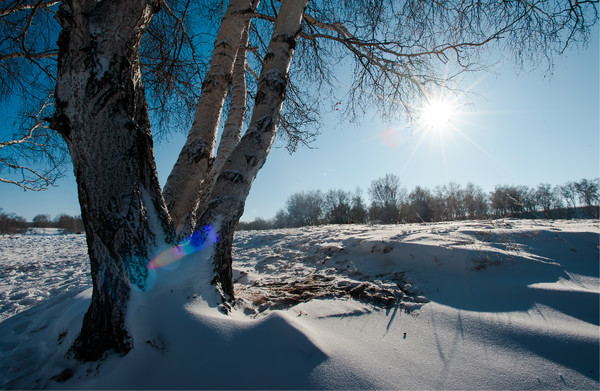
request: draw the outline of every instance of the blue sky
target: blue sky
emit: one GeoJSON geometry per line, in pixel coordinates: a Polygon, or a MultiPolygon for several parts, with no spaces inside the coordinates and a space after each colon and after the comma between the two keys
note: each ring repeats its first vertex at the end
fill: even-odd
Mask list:
{"type": "MultiPolygon", "coordinates": [[[[341,121],[336,112],[324,115],[321,134],[311,149],[303,148],[291,156],[280,141],[276,143],[253,185],[242,220],[248,221],[257,217],[272,218],[291,194],[299,191],[341,189],[352,191],[360,187],[366,200],[370,181],[389,173],[398,175],[404,187],[410,190],[418,185],[432,188],[452,181],[465,186],[470,181],[489,192],[498,184],[507,184],[536,186],[540,183],[562,184],[566,181],[600,177],[600,157],[599,42],[597,26],[587,48],[570,50],[556,60],[552,75],[546,75],[545,68],[517,73],[512,63],[500,64],[493,73],[470,74],[462,86],[473,93],[464,99],[448,130],[440,134],[410,127],[403,121],[384,121],[373,112],[367,113],[359,125],[341,121]],[[393,142],[385,141],[384,133],[395,134],[393,142]]],[[[39,213],[79,215],[75,181],[70,171],[67,177],[59,181],[58,187],[39,193],[23,190],[7,184],[0,184],[0,207],[6,212],[13,212],[29,220],[39,213]]],[[[184,141],[183,134],[174,134],[169,140],[156,144],[155,149],[159,178],[164,183],[184,141]]]]}

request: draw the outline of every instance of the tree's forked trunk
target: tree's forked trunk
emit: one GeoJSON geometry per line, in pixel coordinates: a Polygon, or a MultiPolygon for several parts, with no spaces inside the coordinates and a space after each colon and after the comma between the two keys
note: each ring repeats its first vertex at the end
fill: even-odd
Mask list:
{"type": "MultiPolygon", "coordinates": [[[[210,196],[210,192],[218,176],[221,172],[225,163],[240,140],[242,133],[246,113],[247,101],[247,90],[245,70],[247,62],[246,52],[249,39],[249,33],[250,21],[242,35],[236,58],[234,65],[231,90],[230,92],[231,102],[231,106],[225,122],[215,159],[209,173],[203,183],[201,187],[197,209],[205,205],[210,196]]],[[[196,221],[192,221],[182,226],[190,228],[195,225],[196,221]]],[[[195,210],[191,217],[197,216],[199,210],[195,210]]],[[[180,235],[188,233],[180,231],[180,235]]]]}
{"type": "MultiPolygon", "coordinates": [[[[147,108],[139,63],[139,46],[144,31],[159,6],[159,1],[132,2],[114,0],[110,2],[66,2],[61,5],[59,17],[63,29],[60,35],[55,113],[51,125],[66,139],[72,158],[88,245],[93,285],[92,302],[85,316],[81,331],[70,351],[74,357],[84,360],[97,360],[110,349],[124,354],[132,348],[134,342],[125,326],[131,287],[147,290],[148,262],[160,246],[175,245],[175,233],[157,177],[147,108]]],[[[230,153],[225,148],[236,143],[225,143],[223,156],[228,156],[210,189],[208,201],[202,205],[199,224],[206,225],[219,221],[219,239],[214,257],[214,280],[224,299],[233,298],[233,285],[231,275],[231,249],[234,231],[241,215],[253,180],[265,161],[274,139],[288,80],[288,71],[307,0],[291,1],[282,4],[260,77],[252,120],[245,135],[230,153]]],[[[213,115],[212,131],[192,129],[190,137],[179,160],[191,159],[195,163],[176,166],[165,191],[171,207],[193,217],[199,197],[197,191],[202,182],[197,176],[207,174],[214,156],[214,139],[224,95],[220,91],[209,110],[213,115]],[[192,196],[176,197],[187,192],[192,196]],[[196,152],[209,151],[208,155],[196,152]]],[[[249,24],[248,1],[232,0],[229,6],[238,6],[237,11],[249,24]]],[[[211,83],[205,84],[205,93],[210,97],[210,88],[223,89],[211,83]]],[[[178,215],[178,222],[193,221],[188,217],[178,215]]],[[[232,140],[238,140],[240,129],[231,133],[232,140]]],[[[195,126],[199,125],[203,116],[197,112],[195,126]]]]}
{"type": "Polygon", "coordinates": [[[208,71],[203,84],[192,127],[185,143],[165,185],[163,193],[178,236],[183,237],[189,235],[194,229],[195,218],[203,183],[207,179],[215,157],[215,151],[218,128],[225,99],[230,89],[234,64],[240,40],[245,29],[258,2],[257,0],[231,0],[228,5],[217,35],[208,71]]]}
{"type": "Polygon", "coordinates": [[[300,32],[303,15],[308,0],[289,0],[282,3],[263,64],[259,79],[254,108],[249,126],[245,134],[227,159],[212,188],[206,204],[201,206],[198,222],[202,227],[216,221],[220,221],[217,243],[213,261],[215,277],[213,281],[226,301],[234,299],[232,276],[232,257],[231,253],[234,232],[244,209],[245,202],[256,175],[265,162],[275,137],[282,106],[285,96],[288,79],[288,73],[297,39],[300,32]]]}

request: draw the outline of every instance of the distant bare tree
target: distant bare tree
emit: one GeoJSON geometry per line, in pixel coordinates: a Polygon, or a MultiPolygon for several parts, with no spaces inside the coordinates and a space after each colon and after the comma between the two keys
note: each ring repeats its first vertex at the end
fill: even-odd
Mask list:
{"type": "Polygon", "coordinates": [[[337,190],[329,190],[324,196],[324,211],[325,221],[330,224],[342,224],[350,222],[351,218],[351,203],[352,197],[351,193],[339,189],[337,190]]]}
{"type": "Polygon", "coordinates": [[[324,195],[319,191],[309,191],[292,194],[287,201],[285,211],[287,215],[288,224],[293,227],[307,226],[316,225],[320,223],[323,216],[323,211],[324,195]]]}
{"type": "Polygon", "coordinates": [[[44,228],[49,226],[51,222],[50,215],[46,214],[40,214],[35,216],[32,220],[33,226],[34,227],[44,228]]]}
{"type": "Polygon", "coordinates": [[[575,215],[577,206],[577,187],[576,182],[570,181],[561,186],[560,186],[559,190],[561,195],[565,201],[568,211],[569,217],[573,217],[575,215]]]}
{"type": "Polygon", "coordinates": [[[538,211],[542,209],[541,205],[539,203],[539,199],[537,195],[537,189],[526,186],[519,186],[517,187],[520,197],[520,202],[522,206],[522,211],[530,213],[536,215],[538,211]]]}
{"type": "Polygon", "coordinates": [[[465,219],[467,215],[465,200],[465,190],[458,184],[452,182],[444,186],[437,186],[434,190],[433,195],[434,197],[431,204],[433,211],[433,219],[437,221],[444,220],[458,220],[465,219]]]}
{"type": "Polygon", "coordinates": [[[24,233],[27,229],[27,225],[24,218],[13,213],[4,213],[0,207],[0,234],[5,234],[24,233]]]}
{"type": "Polygon", "coordinates": [[[525,209],[524,204],[524,200],[527,196],[528,188],[515,186],[508,186],[496,186],[495,190],[490,195],[490,206],[496,217],[505,217],[523,212],[525,209]]]}
{"type": "Polygon", "coordinates": [[[350,216],[351,222],[358,224],[363,224],[367,222],[368,214],[366,206],[362,197],[362,191],[358,187],[352,196],[352,202],[350,212],[350,216]]]}
{"type": "Polygon", "coordinates": [[[265,220],[265,219],[259,217],[254,220],[250,222],[240,222],[238,228],[238,230],[265,230],[274,228],[274,221],[265,220]]]}
{"type": "Polygon", "coordinates": [[[419,186],[416,186],[409,194],[407,198],[408,203],[407,212],[407,222],[430,222],[435,220],[434,208],[431,207],[434,199],[430,190],[419,186]]]}
{"type": "Polygon", "coordinates": [[[386,224],[399,222],[400,218],[400,210],[405,197],[405,191],[400,185],[400,181],[399,177],[393,174],[386,174],[385,176],[372,181],[368,191],[371,201],[371,205],[370,210],[371,220],[386,224]]]}
{"type": "Polygon", "coordinates": [[[590,180],[586,179],[582,179],[574,185],[576,189],[578,194],[580,204],[584,206],[590,206],[597,205],[600,201],[600,191],[599,193],[600,185],[598,179],[590,180]]]}
{"type": "Polygon", "coordinates": [[[467,210],[467,214],[469,219],[482,219],[486,217],[488,213],[488,201],[487,196],[481,187],[476,186],[472,183],[468,183],[465,189],[465,205],[467,210]]]}
{"type": "Polygon", "coordinates": [[[275,217],[274,218],[274,228],[285,228],[290,227],[292,226],[288,215],[285,209],[279,209],[276,213],[275,217]]]}
{"type": "Polygon", "coordinates": [[[588,216],[598,217],[599,208],[598,207],[600,204],[600,179],[597,178],[592,180],[585,179],[581,179],[579,182],[575,183],[575,188],[576,188],[580,204],[586,207],[588,216]]]}
{"type": "Polygon", "coordinates": [[[556,207],[559,200],[556,198],[556,194],[550,184],[540,184],[534,192],[534,196],[536,201],[536,205],[540,207],[544,214],[546,218],[550,218],[550,211],[556,207]]]}
{"type": "Polygon", "coordinates": [[[54,222],[54,226],[60,229],[65,233],[83,233],[84,229],[82,219],[79,217],[75,217],[64,214],[61,214],[55,218],[54,222]]]}

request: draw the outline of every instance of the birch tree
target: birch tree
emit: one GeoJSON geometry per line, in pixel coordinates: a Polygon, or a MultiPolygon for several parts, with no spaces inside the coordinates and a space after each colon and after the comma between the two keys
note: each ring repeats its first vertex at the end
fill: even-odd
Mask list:
{"type": "Polygon", "coordinates": [[[131,349],[132,342],[124,323],[131,285],[144,290],[147,276],[146,263],[159,244],[174,242],[171,221],[164,203],[155,168],[147,105],[141,78],[139,50],[143,34],[159,5],[159,1],[65,1],[60,6],[58,17],[62,28],[58,43],[59,49],[55,96],[55,112],[50,125],[62,135],[68,146],[77,182],[80,205],[88,242],[93,288],[92,302],[85,316],[81,332],[71,350],[75,357],[86,360],[97,360],[109,349],[124,353],[131,349]]]}
{"type": "Polygon", "coordinates": [[[219,220],[219,240],[216,245],[216,251],[214,256],[215,274],[214,282],[224,294],[225,298],[233,298],[232,261],[231,253],[234,231],[244,210],[244,205],[252,184],[258,172],[265,162],[274,140],[285,96],[289,70],[298,36],[301,30],[304,10],[309,0],[285,1],[281,6],[263,63],[258,83],[252,116],[245,134],[230,155],[216,179],[198,220],[200,226],[219,220]]]}
{"type": "MultiPolygon", "coordinates": [[[[160,247],[176,245],[177,241],[209,224],[216,227],[219,239],[214,248],[212,282],[227,305],[234,305],[231,251],[233,236],[254,179],[266,160],[279,129],[290,137],[292,148],[313,135],[303,124],[314,125],[319,102],[337,88],[335,68],[342,63],[350,68],[347,94],[333,104],[346,114],[358,117],[366,105],[376,103],[382,114],[396,112],[403,107],[409,113],[415,101],[424,100],[433,89],[452,86],[439,64],[450,64],[457,72],[478,69],[485,64],[486,47],[494,47],[514,56],[519,63],[553,56],[572,44],[585,40],[597,18],[597,1],[476,1],[454,0],[442,2],[375,0],[340,2],[297,0],[273,1],[229,0],[221,19],[206,73],[199,62],[187,18],[189,5],[214,6],[200,2],[167,0],[70,0],[58,1],[5,1],[0,15],[44,9],[56,11],[58,44],[39,51],[15,38],[21,49],[12,51],[36,66],[39,56],[56,58],[55,66],[41,67],[49,82],[54,110],[45,124],[58,132],[67,145],[75,173],[91,263],[93,297],[71,355],[79,359],[96,360],[109,350],[125,353],[134,345],[125,321],[132,286],[142,291],[147,290],[148,262],[160,247]],[[148,102],[148,96],[161,100],[159,107],[167,108],[169,100],[159,98],[164,94],[186,92],[185,105],[196,110],[188,138],[162,192],[156,174],[148,102]],[[216,142],[227,94],[232,98],[226,133],[218,149],[216,142]],[[173,45],[152,44],[153,40],[172,31],[173,45]],[[151,21],[170,16],[169,28],[153,29],[151,21]],[[183,67],[169,66],[187,56],[183,67]],[[243,86],[247,73],[257,79],[243,86]],[[161,82],[165,89],[152,89],[161,82]],[[162,55],[174,61],[161,61],[162,55]]],[[[23,37],[31,36],[27,17],[22,25],[23,37]]],[[[0,58],[0,65],[7,64],[8,58],[0,58]]]]}
{"type": "MultiPolygon", "coordinates": [[[[453,77],[440,69],[447,66],[456,73],[481,69],[484,65],[488,47],[512,54],[520,65],[546,57],[550,65],[553,55],[564,51],[567,46],[585,40],[597,18],[597,2],[520,1],[510,2],[480,2],[459,0],[443,2],[413,1],[360,1],[348,3],[310,2],[301,17],[302,23],[290,36],[299,37],[298,43],[294,40],[285,62],[286,67],[276,71],[283,76],[285,83],[276,82],[282,88],[265,112],[262,88],[268,84],[264,77],[273,73],[275,69],[265,69],[270,63],[277,26],[269,41],[267,24],[280,25],[289,12],[287,1],[280,4],[267,2],[250,16],[252,54],[263,53],[258,62],[261,72],[252,113],[252,119],[244,135],[229,156],[221,156],[227,163],[220,169],[209,168],[214,157],[217,124],[226,88],[221,90],[219,99],[209,101],[219,103],[205,135],[192,131],[164,190],[175,188],[183,195],[169,202],[172,211],[180,205],[187,215],[183,224],[177,223],[177,233],[181,237],[214,220],[222,219],[228,223],[220,227],[221,238],[215,257],[215,282],[227,300],[234,301],[233,289],[229,276],[231,269],[231,242],[236,224],[243,212],[245,199],[258,170],[264,163],[278,125],[290,124],[282,119],[282,107],[287,93],[298,101],[320,101],[336,87],[336,73],[333,68],[339,64],[351,64],[350,86],[345,97],[337,102],[348,117],[359,116],[362,108],[374,103],[384,115],[403,109],[410,114],[415,102],[426,101],[433,91],[440,88],[453,88],[453,77]],[[255,130],[261,127],[258,121],[267,121],[273,127],[266,133],[255,130]],[[190,148],[203,144],[198,155],[190,148]],[[195,173],[197,177],[190,181],[186,171],[195,173]]],[[[233,69],[234,58],[228,57],[228,69],[233,69]]],[[[241,35],[243,23],[238,23],[237,37],[241,35]]],[[[237,47],[229,44],[228,53],[233,54],[237,47]]]]}

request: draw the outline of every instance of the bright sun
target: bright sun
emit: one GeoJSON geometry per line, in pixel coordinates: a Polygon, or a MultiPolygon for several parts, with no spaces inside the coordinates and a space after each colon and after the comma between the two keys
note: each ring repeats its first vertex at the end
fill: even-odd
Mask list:
{"type": "Polygon", "coordinates": [[[431,100],[424,105],[420,109],[419,121],[424,128],[428,130],[433,130],[439,132],[448,130],[450,127],[452,119],[456,112],[456,109],[450,101],[442,99],[435,100],[431,100]]]}

